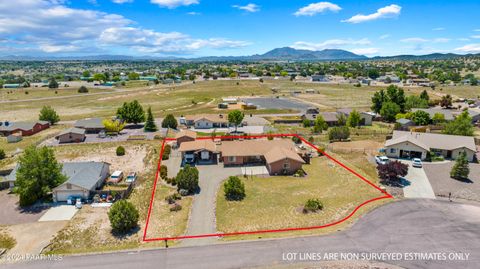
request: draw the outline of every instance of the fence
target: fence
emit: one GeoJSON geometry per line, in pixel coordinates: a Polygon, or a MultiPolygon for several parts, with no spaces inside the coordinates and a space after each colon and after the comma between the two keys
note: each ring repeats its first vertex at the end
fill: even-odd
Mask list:
{"type": "Polygon", "coordinates": [[[100,190],[92,191],[92,197],[98,194],[99,196],[106,195],[113,195],[116,200],[120,199],[124,199],[129,197],[129,196],[133,190],[135,183],[132,183],[128,185],[127,189],[117,190],[100,190]]]}

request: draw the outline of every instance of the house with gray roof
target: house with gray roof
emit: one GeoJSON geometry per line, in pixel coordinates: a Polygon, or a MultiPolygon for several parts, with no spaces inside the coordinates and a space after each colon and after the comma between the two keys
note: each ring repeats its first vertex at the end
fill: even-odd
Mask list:
{"type": "MultiPolygon", "coordinates": [[[[426,112],[430,115],[431,119],[435,114],[443,114],[445,118],[446,121],[451,121],[453,120],[464,111],[460,110],[452,109],[432,108],[425,109],[419,108],[415,108],[411,110],[414,112],[420,110],[426,112]]],[[[468,109],[467,111],[472,119],[472,123],[480,122],[480,113],[478,110],[468,109]]]]}
{"type": "Polygon", "coordinates": [[[8,136],[15,133],[21,133],[22,136],[30,136],[35,134],[50,127],[50,123],[46,121],[17,122],[1,121],[0,122],[0,135],[7,137],[8,136]]]}
{"type": "Polygon", "coordinates": [[[59,142],[60,143],[77,143],[82,142],[84,141],[86,137],[85,132],[86,134],[86,129],[76,128],[74,127],[63,131],[55,137],[59,142]]]}
{"type": "Polygon", "coordinates": [[[91,118],[89,119],[78,120],[74,125],[75,128],[85,129],[86,133],[98,133],[106,129],[101,118],[91,118]]]}
{"type": "Polygon", "coordinates": [[[426,159],[429,152],[438,156],[442,156],[446,159],[456,159],[460,153],[465,152],[469,161],[474,161],[477,150],[474,139],[473,137],[465,136],[448,135],[433,133],[423,133],[403,131],[394,131],[392,138],[386,141],[385,145],[386,151],[386,156],[394,158],[419,158],[423,160],[426,159]]]}
{"type": "MultiPolygon", "coordinates": [[[[53,200],[57,202],[63,202],[67,201],[68,197],[73,196],[85,199],[89,199],[93,194],[92,192],[100,188],[108,177],[110,172],[110,164],[105,162],[64,162],[62,169],[62,173],[67,177],[66,181],[52,190],[53,200]]],[[[5,181],[9,181],[10,188],[13,188],[16,180],[16,174],[19,167],[18,164],[6,178],[5,181]]]]}

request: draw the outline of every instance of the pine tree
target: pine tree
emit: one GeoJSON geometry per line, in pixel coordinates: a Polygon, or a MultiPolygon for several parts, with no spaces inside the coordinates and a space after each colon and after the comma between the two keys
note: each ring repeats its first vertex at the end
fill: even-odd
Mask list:
{"type": "Polygon", "coordinates": [[[470,172],[469,168],[469,164],[466,153],[462,152],[458,157],[450,173],[451,178],[458,179],[468,179],[469,172],[470,172]]]}
{"type": "Polygon", "coordinates": [[[147,119],[144,128],[145,132],[154,132],[158,130],[158,129],[155,123],[153,115],[151,109],[151,107],[149,107],[147,113],[147,119]]]}

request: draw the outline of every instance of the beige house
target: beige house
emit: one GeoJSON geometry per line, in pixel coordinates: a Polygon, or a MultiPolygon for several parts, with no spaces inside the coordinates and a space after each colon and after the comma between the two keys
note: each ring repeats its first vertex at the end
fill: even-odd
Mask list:
{"type": "Polygon", "coordinates": [[[466,152],[469,161],[474,161],[475,155],[477,150],[474,139],[473,137],[463,136],[446,135],[433,133],[422,133],[403,131],[394,131],[392,139],[386,141],[385,145],[386,151],[386,156],[394,158],[419,158],[423,160],[427,158],[427,153],[430,152],[439,156],[442,156],[447,159],[456,159],[461,152],[466,152]]]}
{"type": "Polygon", "coordinates": [[[77,143],[82,142],[84,141],[86,137],[85,132],[86,134],[86,129],[75,128],[71,128],[62,132],[55,137],[59,142],[60,143],[77,143]]]}

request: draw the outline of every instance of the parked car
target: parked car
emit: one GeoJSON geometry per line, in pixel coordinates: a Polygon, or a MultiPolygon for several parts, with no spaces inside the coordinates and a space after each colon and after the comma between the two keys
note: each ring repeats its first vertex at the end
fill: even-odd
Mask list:
{"type": "Polygon", "coordinates": [[[82,207],[82,202],[80,198],[77,198],[76,201],[75,206],[77,209],[81,209],[82,207]]]}
{"type": "Polygon", "coordinates": [[[118,184],[122,180],[124,176],[122,171],[114,171],[111,175],[107,182],[110,183],[114,184],[118,184]]]}
{"type": "Polygon", "coordinates": [[[67,204],[70,205],[75,205],[78,200],[80,200],[80,203],[82,198],[77,196],[70,196],[68,197],[67,198],[67,204]]]}
{"type": "Polygon", "coordinates": [[[384,156],[375,156],[375,159],[376,163],[380,165],[381,164],[383,165],[388,163],[390,161],[388,157],[384,156]]]}
{"type": "Polygon", "coordinates": [[[101,138],[106,138],[107,137],[106,132],[102,130],[102,131],[99,132],[98,137],[101,138]]]}
{"type": "Polygon", "coordinates": [[[136,181],[137,177],[137,173],[135,172],[130,172],[127,177],[125,181],[127,183],[132,183],[136,181]]]}
{"type": "Polygon", "coordinates": [[[423,164],[422,166],[422,161],[418,158],[414,158],[412,161],[412,165],[413,167],[422,168],[423,164]]]}

